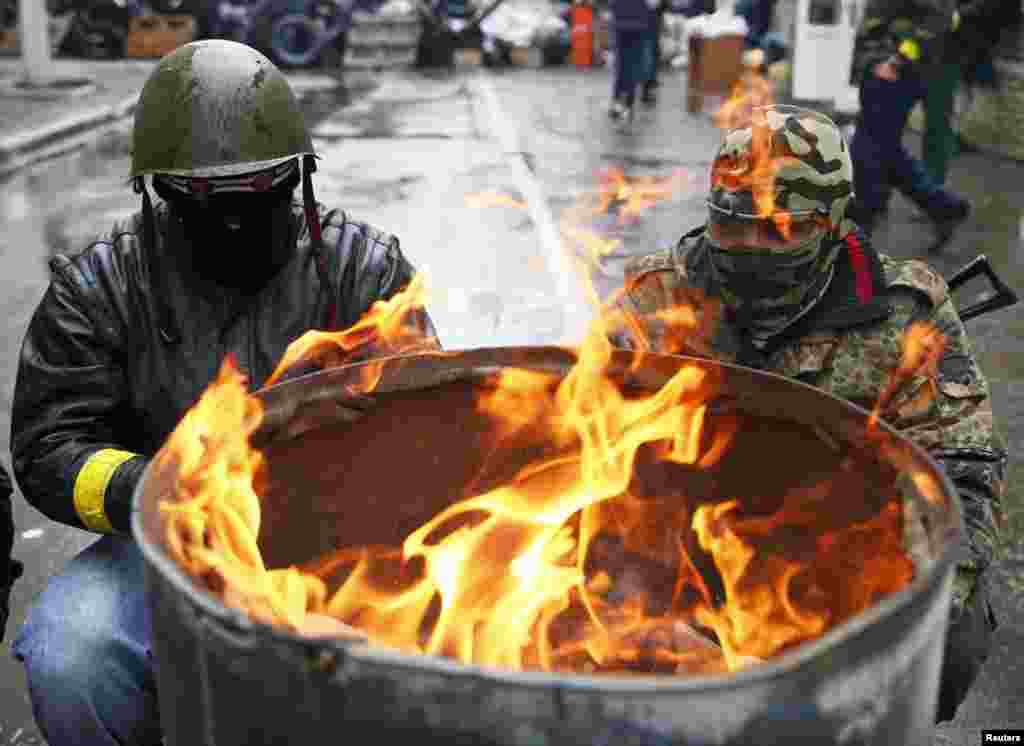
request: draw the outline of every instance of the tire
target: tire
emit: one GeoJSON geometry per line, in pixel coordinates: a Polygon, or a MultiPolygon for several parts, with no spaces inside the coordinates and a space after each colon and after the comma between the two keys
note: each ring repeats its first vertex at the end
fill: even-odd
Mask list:
{"type": "Polygon", "coordinates": [[[148,4],[154,13],[161,14],[190,14],[194,15],[198,14],[200,10],[199,5],[195,0],[148,0],[148,4]]]}
{"type": "Polygon", "coordinates": [[[303,67],[313,64],[319,56],[320,29],[314,21],[303,15],[297,14],[288,14],[274,21],[271,34],[271,47],[275,60],[291,67],[303,67]]]}
{"type": "Polygon", "coordinates": [[[118,59],[124,57],[125,39],[125,31],[111,24],[99,22],[87,22],[80,17],[76,17],[66,35],[61,46],[61,50],[72,55],[89,59],[118,59]]]}
{"type": "Polygon", "coordinates": [[[18,29],[18,4],[17,0],[0,0],[0,29],[5,30],[18,29]]]}

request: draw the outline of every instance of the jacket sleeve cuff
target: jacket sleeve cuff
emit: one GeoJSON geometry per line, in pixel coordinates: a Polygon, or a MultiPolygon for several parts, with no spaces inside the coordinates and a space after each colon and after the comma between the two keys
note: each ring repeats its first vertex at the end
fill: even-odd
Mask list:
{"type": "Polygon", "coordinates": [[[132,502],[136,485],[140,481],[148,460],[141,456],[135,456],[119,466],[112,477],[108,487],[105,503],[107,516],[112,527],[118,532],[128,534],[131,530],[132,502]]]}
{"type": "Polygon", "coordinates": [[[75,476],[73,500],[75,512],[82,525],[88,530],[100,533],[128,532],[130,528],[131,500],[135,486],[147,461],[139,454],[114,448],[103,448],[87,455],[75,476]]]}

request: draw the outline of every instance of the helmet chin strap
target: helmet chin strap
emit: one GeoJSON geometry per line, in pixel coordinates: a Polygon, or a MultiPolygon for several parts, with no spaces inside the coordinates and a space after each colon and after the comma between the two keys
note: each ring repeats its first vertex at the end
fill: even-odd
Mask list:
{"type": "Polygon", "coordinates": [[[145,184],[145,176],[138,176],[133,181],[133,191],[142,196],[143,232],[144,247],[147,255],[150,274],[150,281],[153,287],[157,309],[159,333],[166,344],[176,345],[181,342],[182,337],[167,298],[167,294],[163,281],[164,273],[160,270],[158,253],[156,245],[156,230],[152,203],[145,184]]]}
{"type": "Polygon", "coordinates": [[[327,329],[336,329],[338,322],[335,297],[331,287],[318,212],[313,190],[311,176],[316,170],[315,158],[311,155],[303,156],[302,181],[304,210],[308,229],[312,240],[314,256],[321,287],[321,292],[327,294],[325,320],[327,329]]]}

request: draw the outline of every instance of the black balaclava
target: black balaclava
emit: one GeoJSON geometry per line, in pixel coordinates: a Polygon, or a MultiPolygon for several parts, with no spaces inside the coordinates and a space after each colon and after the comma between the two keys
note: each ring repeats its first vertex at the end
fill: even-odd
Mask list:
{"type": "Polygon", "coordinates": [[[154,191],[168,203],[172,218],[180,225],[183,241],[179,242],[181,252],[175,259],[200,278],[218,286],[251,294],[260,291],[293,256],[295,247],[295,222],[292,212],[293,194],[300,178],[297,161],[291,161],[276,168],[277,178],[269,174],[257,190],[223,190],[223,183],[253,181],[253,176],[208,180],[214,187],[206,194],[195,189],[195,180],[156,174],[153,179],[154,191]]]}

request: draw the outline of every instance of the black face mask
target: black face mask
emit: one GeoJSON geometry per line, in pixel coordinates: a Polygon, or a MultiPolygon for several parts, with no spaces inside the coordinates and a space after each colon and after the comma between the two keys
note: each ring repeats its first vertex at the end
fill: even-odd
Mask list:
{"type": "Polygon", "coordinates": [[[268,192],[216,194],[204,200],[181,196],[154,180],[154,190],[168,202],[173,217],[180,223],[185,241],[179,259],[185,267],[199,277],[222,287],[236,289],[246,293],[255,293],[264,287],[291,258],[294,252],[293,224],[291,203],[295,184],[284,184],[268,192]]]}
{"type": "Polygon", "coordinates": [[[751,247],[735,247],[725,249],[708,240],[712,272],[726,305],[734,315],[735,323],[757,338],[765,339],[787,327],[821,297],[831,278],[838,246],[827,244],[825,237],[819,236],[808,241],[806,245],[787,252],[773,252],[751,247]]]}
{"type": "Polygon", "coordinates": [[[723,250],[711,243],[711,257],[713,269],[720,283],[734,295],[756,305],[768,301],[774,301],[811,284],[817,265],[817,255],[796,258],[754,250],[743,252],[723,250]]]}

